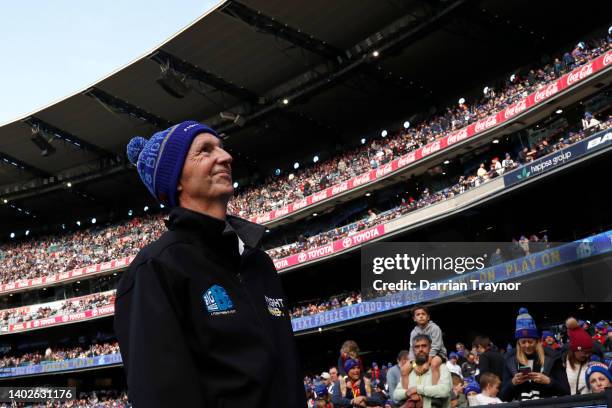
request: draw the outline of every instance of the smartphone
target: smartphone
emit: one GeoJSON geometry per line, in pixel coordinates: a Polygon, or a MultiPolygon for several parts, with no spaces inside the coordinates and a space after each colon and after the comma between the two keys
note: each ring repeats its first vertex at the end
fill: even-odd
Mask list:
{"type": "Polygon", "coordinates": [[[529,374],[532,370],[530,366],[524,365],[520,365],[518,369],[519,372],[526,375],[527,374],[529,374]]]}

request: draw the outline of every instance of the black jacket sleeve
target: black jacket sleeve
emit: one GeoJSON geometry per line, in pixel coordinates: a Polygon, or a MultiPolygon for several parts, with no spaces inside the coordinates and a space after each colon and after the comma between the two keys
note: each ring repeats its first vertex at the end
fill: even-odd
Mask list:
{"type": "Polygon", "coordinates": [[[167,269],[157,261],[151,259],[125,272],[118,287],[115,309],[115,331],[119,341],[122,358],[126,372],[129,396],[135,408],[158,408],[174,406],[204,407],[204,392],[201,388],[194,360],[191,356],[181,324],[181,314],[178,299],[176,294],[177,284],[167,269]]]}
{"type": "Polygon", "coordinates": [[[546,391],[549,395],[558,396],[570,395],[571,392],[565,368],[563,366],[561,358],[556,357],[550,371],[549,376],[550,380],[550,384],[544,386],[546,389],[546,391]]]}

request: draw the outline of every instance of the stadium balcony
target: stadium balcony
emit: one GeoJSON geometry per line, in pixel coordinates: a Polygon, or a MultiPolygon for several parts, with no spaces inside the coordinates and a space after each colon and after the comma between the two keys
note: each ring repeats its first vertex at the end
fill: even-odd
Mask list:
{"type": "Polygon", "coordinates": [[[608,50],[597,57],[550,83],[540,84],[541,88],[524,97],[507,107],[491,114],[460,129],[438,134],[435,140],[385,164],[313,193],[299,200],[271,211],[254,215],[242,213],[235,208],[233,212],[254,222],[271,227],[300,219],[304,215],[331,207],[337,203],[347,201],[361,195],[365,190],[372,191],[384,187],[389,183],[406,177],[434,161],[452,154],[457,155],[474,149],[478,145],[511,133],[536,122],[562,106],[566,106],[610,83],[612,79],[612,51],[608,50]]]}
{"type": "MultiPolygon", "coordinates": [[[[393,208],[377,215],[376,219],[371,222],[361,222],[353,223],[337,229],[338,237],[321,246],[309,248],[287,256],[279,256],[284,248],[280,247],[269,250],[278,271],[282,273],[329,259],[355,250],[367,243],[384,240],[418,227],[453,215],[473,206],[502,195],[573,165],[608,152],[612,144],[612,139],[608,130],[602,130],[531,162],[466,190],[448,197],[443,195],[422,205],[411,208],[401,206],[393,208]]],[[[134,257],[128,256],[122,258],[63,272],[1,284],[0,294],[9,294],[63,284],[92,277],[119,273],[127,267],[134,257]]],[[[607,129],[612,123],[608,121],[600,124],[607,129]]],[[[154,239],[156,235],[152,234],[149,238],[154,239]]]]}

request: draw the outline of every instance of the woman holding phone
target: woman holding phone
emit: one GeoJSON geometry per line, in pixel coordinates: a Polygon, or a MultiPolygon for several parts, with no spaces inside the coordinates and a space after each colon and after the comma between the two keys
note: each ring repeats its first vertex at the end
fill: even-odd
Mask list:
{"type": "Polygon", "coordinates": [[[544,348],[539,340],[540,337],[534,320],[529,314],[526,308],[520,308],[516,321],[515,337],[517,341],[516,348],[507,355],[500,398],[505,401],[537,399],[570,394],[570,389],[565,371],[559,353],[547,348],[544,348]]]}

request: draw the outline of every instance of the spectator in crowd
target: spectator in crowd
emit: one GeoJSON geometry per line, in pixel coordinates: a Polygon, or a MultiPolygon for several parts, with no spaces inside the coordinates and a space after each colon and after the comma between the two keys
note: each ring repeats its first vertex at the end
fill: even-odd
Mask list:
{"type": "Polygon", "coordinates": [[[498,378],[502,378],[505,363],[504,359],[495,346],[491,342],[488,336],[477,336],[473,342],[473,346],[478,354],[479,355],[478,366],[479,375],[476,377],[476,381],[480,382],[479,376],[481,376],[485,373],[494,373],[498,378]]]}
{"type": "Polygon", "coordinates": [[[562,347],[561,346],[556,340],[552,331],[546,331],[546,330],[542,332],[542,345],[545,347],[551,348],[553,350],[558,350],[562,347]]]}
{"type": "Polygon", "coordinates": [[[330,384],[328,387],[328,391],[330,395],[333,395],[333,391],[334,385],[338,380],[338,370],[336,367],[332,367],[329,369],[330,379],[330,384]]]}
{"type": "Polygon", "coordinates": [[[477,375],[478,367],[476,360],[476,355],[472,352],[468,352],[466,361],[461,365],[462,374],[464,378],[473,378],[477,375]]]}
{"type": "Polygon", "coordinates": [[[466,350],[465,345],[461,342],[457,342],[455,345],[455,349],[457,353],[458,357],[458,364],[461,365],[466,361],[467,361],[466,356],[468,351],[466,350]]]}
{"type": "Polygon", "coordinates": [[[393,398],[393,392],[401,379],[401,372],[400,367],[404,366],[405,363],[409,361],[409,356],[410,354],[408,350],[401,350],[397,357],[397,363],[393,366],[387,371],[386,382],[388,387],[388,391],[395,406],[399,406],[399,402],[393,398]]]}
{"type": "Polygon", "coordinates": [[[455,374],[463,378],[463,375],[461,367],[457,363],[459,358],[458,354],[456,352],[452,352],[449,354],[449,358],[446,364],[447,368],[451,374],[455,374]]]}
{"type": "Polygon", "coordinates": [[[571,394],[566,374],[561,361],[560,355],[551,349],[542,347],[539,334],[534,320],[529,314],[526,308],[520,308],[516,323],[515,337],[517,341],[516,348],[507,353],[500,398],[505,401],[537,399],[571,394]]]}
{"type": "Polygon", "coordinates": [[[459,375],[451,372],[452,388],[452,395],[451,404],[452,408],[464,408],[468,406],[467,398],[464,393],[464,382],[463,378],[459,375]]]}
{"type": "Polygon", "coordinates": [[[569,383],[571,395],[584,394],[588,393],[588,388],[583,373],[584,373],[593,353],[593,339],[583,328],[578,325],[577,319],[572,317],[567,319],[566,323],[569,339],[569,349],[565,354],[563,360],[567,377],[569,383]]]}
{"type": "Polygon", "coordinates": [[[587,111],[586,113],[585,111],[584,117],[582,120],[583,129],[586,130],[599,125],[600,123],[593,115],[592,113],[587,111]]]}
{"type": "Polygon", "coordinates": [[[344,376],[348,374],[346,371],[344,371],[345,362],[350,359],[354,360],[359,361],[360,368],[363,373],[363,364],[359,355],[360,349],[356,342],[352,340],[346,340],[342,345],[340,351],[340,355],[338,359],[338,363],[339,375],[344,376]]]}
{"type": "Polygon", "coordinates": [[[362,375],[361,361],[349,358],[345,361],[344,370],[347,374],[347,378],[340,377],[338,381],[334,386],[334,393],[331,400],[335,408],[342,407],[352,407],[356,406],[361,407],[383,405],[384,401],[380,400],[377,395],[373,392],[371,381],[362,375]]]}
{"type": "Polygon", "coordinates": [[[443,343],[441,328],[431,320],[429,310],[424,306],[418,306],[412,309],[413,320],[416,325],[412,331],[410,336],[411,342],[410,353],[410,361],[415,361],[413,342],[417,335],[424,334],[428,336],[431,341],[429,350],[430,354],[427,362],[416,367],[417,374],[421,375],[431,367],[432,385],[437,385],[440,375],[440,367],[447,358],[446,349],[443,343]]]}
{"type": "Polygon", "coordinates": [[[585,380],[588,390],[592,393],[599,393],[603,392],[608,388],[612,387],[612,368],[601,362],[595,361],[589,364],[585,372],[585,380]]]}
{"type": "Polygon", "coordinates": [[[476,395],[474,399],[477,405],[485,405],[498,404],[503,402],[497,397],[501,383],[500,377],[495,374],[491,372],[486,372],[480,376],[480,380],[479,383],[481,391],[480,393],[476,395]]]}
{"type": "Polygon", "coordinates": [[[402,402],[405,401],[412,401],[415,407],[421,403],[423,408],[430,408],[433,406],[444,408],[450,407],[450,401],[452,385],[449,372],[443,363],[439,368],[440,376],[437,384],[433,385],[432,371],[430,367],[425,366],[430,360],[432,345],[432,341],[428,335],[420,333],[416,335],[411,341],[411,349],[412,353],[415,357],[412,363],[407,361],[402,367],[402,375],[401,380],[393,393],[394,400],[402,402]]]}
{"type": "Polygon", "coordinates": [[[473,379],[470,379],[465,382],[464,389],[464,393],[468,402],[468,406],[480,405],[475,401],[476,397],[481,391],[479,384],[473,379]]]}
{"type": "Polygon", "coordinates": [[[314,404],[314,408],[333,408],[333,405],[331,403],[331,397],[328,391],[327,386],[324,382],[319,382],[314,385],[314,397],[315,395],[314,404]]]}

